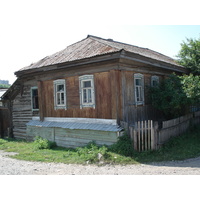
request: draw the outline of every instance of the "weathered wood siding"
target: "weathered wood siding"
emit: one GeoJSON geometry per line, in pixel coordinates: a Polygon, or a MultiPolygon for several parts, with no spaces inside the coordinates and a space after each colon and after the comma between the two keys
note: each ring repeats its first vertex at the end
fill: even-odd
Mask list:
{"type": "Polygon", "coordinates": [[[72,117],[91,118],[114,119],[116,119],[117,116],[120,117],[120,114],[117,113],[118,107],[120,107],[119,98],[119,92],[117,88],[116,82],[118,82],[117,77],[118,79],[117,72],[113,71],[112,72],[108,72],[94,73],[95,98],[95,108],[80,108],[79,80],[79,76],[69,77],[65,78],[66,82],[66,89],[67,109],[62,109],[54,110],[54,91],[53,80],[44,81],[40,84],[40,88],[42,97],[44,99],[42,103],[43,109],[44,117],[72,117]]]}
{"type": "MultiPolygon", "coordinates": [[[[142,120],[155,119],[161,116],[161,113],[159,112],[150,105],[150,101],[149,96],[148,89],[151,85],[151,76],[155,74],[148,73],[150,74],[145,73],[141,73],[144,77],[144,105],[136,105],[135,99],[134,82],[134,74],[139,72],[131,71],[123,71],[121,72],[122,80],[122,120],[126,122],[133,123],[138,120],[142,120]]],[[[160,82],[163,78],[163,76],[158,75],[160,82]]]]}
{"type": "MultiPolygon", "coordinates": [[[[134,74],[139,72],[132,70],[122,70],[116,69],[116,66],[112,65],[108,65],[109,69],[106,71],[105,67],[100,71],[92,72],[92,68],[87,68],[86,73],[74,71],[68,71],[67,73],[61,72],[53,74],[49,72],[44,76],[33,77],[34,80],[29,81],[25,81],[20,94],[18,94],[13,102],[13,133],[16,138],[26,138],[26,123],[34,116],[40,116],[42,121],[45,117],[64,117],[87,118],[117,119],[118,124],[120,121],[133,122],[139,117],[141,119],[155,119],[149,116],[156,113],[149,105],[147,89],[146,86],[150,86],[152,73],[142,73],[144,76],[144,83],[145,105],[136,107],[135,105],[134,78],[134,74]],[[89,108],[80,108],[79,80],[79,76],[87,74],[94,74],[95,108],[87,107],[89,108]],[[55,110],[54,105],[54,86],[53,81],[59,79],[66,79],[66,95],[67,109],[59,109],[55,110]],[[31,105],[31,87],[38,86],[39,104],[39,112],[32,112],[31,105]]],[[[162,79],[162,75],[158,76],[162,79]]]]}
{"type": "Polygon", "coordinates": [[[27,140],[33,140],[35,136],[40,136],[49,140],[52,141],[56,142],[57,145],[60,146],[71,148],[79,147],[87,145],[90,142],[95,141],[96,144],[101,145],[105,144],[107,145],[111,145],[117,142],[118,134],[117,132],[104,131],[88,130],[75,130],[60,128],[56,128],[38,127],[28,126],[27,129],[27,140]]]}
{"type": "Polygon", "coordinates": [[[25,139],[26,137],[26,123],[30,121],[32,118],[32,116],[37,116],[40,114],[37,112],[32,113],[31,102],[31,87],[36,86],[37,86],[37,82],[35,81],[31,82],[27,82],[22,88],[21,91],[16,97],[13,101],[12,109],[13,127],[13,134],[15,138],[21,139],[25,139]]]}

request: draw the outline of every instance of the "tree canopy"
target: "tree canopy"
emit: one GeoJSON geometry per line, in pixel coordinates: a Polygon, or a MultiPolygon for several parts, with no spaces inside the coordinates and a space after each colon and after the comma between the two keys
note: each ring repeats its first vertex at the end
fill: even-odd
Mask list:
{"type": "Polygon", "coordinates": [[[181,44],[181,49],[178,54],[177,56],[179,64],[186,67],[190,69],[190,72],[196,75],[200,75],[200,36],[199,39],[186,39],[186,43],[184,40],[181,44]]]}
{"type": "Polygon", "coordinates": [[[175,75],[176,74],[171,74],[168,78],[163,80],[158,86],[150,88],[151,98],[152,105],[163,113],[166,119],[170,119],[178,117],[187,113],[188,107],[189,103],[190,105],[189,99],[186,94],[182,86],[181,78],[180,77],[175,75]]]}
{"type": "Polygon", "coordinates": [[[186,67],[191,71],[189,75],[178,76],[174,74],[170,75],[167,79],[163,80],[157,87],[153,87],[149,90],[151,90],[151,97],[152,105],[159,110],[163,112],[164,116],[169,119],[177,117],[185,114],[191,110],[191,106],[195,106],[199,110],[200,100],[200,36],[199,39],[189,39],[181,44],[181,49],[177,55],[179,64],[186,67]]]}

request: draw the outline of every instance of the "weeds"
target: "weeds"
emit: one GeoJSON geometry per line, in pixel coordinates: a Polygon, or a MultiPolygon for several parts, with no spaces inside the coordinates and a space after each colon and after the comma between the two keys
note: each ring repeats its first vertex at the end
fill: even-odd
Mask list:
{"type": "Polygon", "coordinates": [[[159,150],[155,151],[138,152],[134,151],[129,135],[125,134],[118,139],[117,143],[110,146],[99,146],[93,142],[90,143],[84,147],[79,147],[75,149],[66,148],[60,147],[56,147],[55,144],[45,139],[37,137],[34,142],[29,142],[14,140],[0,139],[0,149],[20,153],[12,157],[24,160],[50,162],[74,163],[79,164],[103,164],[107,163],[114,164],[129,164],[144,163],[160,161],[175,160],[181,160],[198,156],[200,156],[200,127],[197,127],[189,132],[175,138],[170,139],[166,144],[162,146],[159,150]]]}
{"type": "Polygon", "coordinates": [[[109,150],[110,151],[124,156],[133,157],[134,153],[134,151],[132,143],[129,136],[125,133],[123,136],[119,137],[117,143],[116,143],[112,145],[108,148],[109,150]]]}
{"type": "Polygon", "coordinates": [[[56,146],[56,143],[54,142],[52,142],[39,136],[36,136],[34,139],[33,146],[34,144],[34,149],[37,149],[35,150],[40,149],[50,149],[56,146]]]}

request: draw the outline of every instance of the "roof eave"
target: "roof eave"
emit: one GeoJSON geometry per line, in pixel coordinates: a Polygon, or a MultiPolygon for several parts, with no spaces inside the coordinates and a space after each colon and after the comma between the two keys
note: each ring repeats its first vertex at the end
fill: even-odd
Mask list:
{"type": "Polygon", "coordinates": [[[143,56],[143,55],[138,54],[134,53],[124,50],[122,50],[122,52],[120,56],[120,58],[128,59],[131,60],[145,64],[161,68],[174,71],[181,73],[188,73],[188,69],[183,66],[176,64],[172,64],[168,62],[163,62],[165,61],[158,60],[143,56]]]}
{"type": "Polygon", "coordinates": [[[60,63],[55,64],[53,65],[49,65],[37,68],[29,69],[20,71],[16,71],[15,74],[18,77],[25,76],[23,75],[28,75],[34,73],[38,73],[48,71],[56,70],[64,68],[76,67],[78,66],[91,64],[99,62],[105,62],[113,60],[118,59],[120,58],[121,50],[119,51],[113,52],[101,55],[98,55],[91,57],[78,60],[71,61],[60,63]]]}

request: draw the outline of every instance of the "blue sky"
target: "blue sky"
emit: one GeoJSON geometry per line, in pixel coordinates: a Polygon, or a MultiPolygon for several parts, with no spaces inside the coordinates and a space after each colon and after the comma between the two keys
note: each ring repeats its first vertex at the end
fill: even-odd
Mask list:
{"type": "Polygon", "coordinates": [[[64,0],[11,0],[0,2],[0,22],[1,26],[0,37],[1,68],[0,79],[8,79],[12,84],[15,79],[14,72],[24,67],[45,57],[63,49],[69,45],[86,38],[88,34],[98,36],[104,38],[111,38],[117,41],[151,49],[172,57],[176,56],[180,48],[180,43],[187,38],[199,38],[200,36],[198,1],[194,0],[190,1],[192,7],[192,11],[188,13],[190,9],[188,2],[184,2],[180,3],[175,1],[168,0],[167,2],[154,0],[150,1],[144,0],[139,1],[129,0],[120,1],[118,0],[113,1],[105,0],[98,1],[86,0],[85,1],[77,0],[72,1],[64,0]]]}

